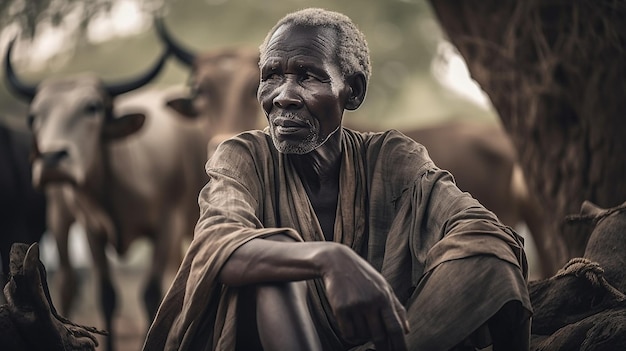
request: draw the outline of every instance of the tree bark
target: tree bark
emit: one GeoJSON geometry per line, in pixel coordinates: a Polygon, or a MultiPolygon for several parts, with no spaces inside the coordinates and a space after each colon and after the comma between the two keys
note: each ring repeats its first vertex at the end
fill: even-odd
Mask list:
{"type": "Polygon", "coordinates": [[[567,248],[566,258],[582,256],[589,232],[580,226],[568,225],[564,220],[566,215],[578,213],[583,200],[590,200],[604,207],[612,207],[626,201],[626,117],[626,1],[562,0],[520,0],[516,1],[486,0],[463,1],[445,0],[429,0],[448,38],[457,48],[466,61],[473,77],[488,95],[515,145],[531,192],[541,203],[553,234],[562,236],[567,248]]]}

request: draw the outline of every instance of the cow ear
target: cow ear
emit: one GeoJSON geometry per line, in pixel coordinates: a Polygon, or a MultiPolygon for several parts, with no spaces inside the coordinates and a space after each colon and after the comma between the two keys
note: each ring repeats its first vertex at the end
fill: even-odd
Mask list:
{"type": "Polygon", "coordinates": [[[187,118],[193,119],[198,117],[198,111],[194,108],[192,100],[188,98],[174,98],[166,101],[166,106],[174,110],[179,114],[187,118]]]}
{"type": "Polygon", "coordinates": [[[141,129],[145,121],[145,115],[142,113],[133,113],[110,119],[105,122],[103,130],[103,138],[106,140],[113,140],[123,138],[135,133],[141,129]]]}
{"type": "Polygon", "coordinates": [[[592,202],[588,200],[585,200],[581,206],[580,214],[584,216],[592,217],[596,217],[604,213],[606,210],[600,207],[592,202]]]}

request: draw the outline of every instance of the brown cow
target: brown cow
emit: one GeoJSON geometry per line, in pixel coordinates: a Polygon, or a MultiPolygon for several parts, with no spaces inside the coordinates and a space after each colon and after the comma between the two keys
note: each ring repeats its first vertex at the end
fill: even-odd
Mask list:
{"type": "Polygon", "coordinates": [[[243,47],[226,48],[197,54],[182,45],[173,38],[167,30],[162,19],[157,17],[155,21],[155,27],[160,38],[168,47],[179,61],[190,68],[191,72],[188,81],[190,92],[188,96],[172,98],[166,104],[184,117],[198,119],[203,121],[208,143],[208,155],[212,155],[212,150],[223,140],[242,131],[263,128],[267,123],[260,109],[256,96],[260,78],[258,63],[259,57],[258,49],[254,49],[243,47]]]}
{"type": "Polygon", "coordinates": [[[36,154],[32,164],[34,186],[47,189],[49,210],[49,228],[56,237],[60,259],[60,275],[68,280],[61,286],[62,310],[66,314],[75,291],[69,278],[73,276],[68,257],[67,244],[69,225],[76,219],[85,229],[92,255],[106,327],[111,334],[106,346],[112,350],[112,319],[116,303],[116,296],[105,251],[107,245],[112,244],[119,254],[123,254],[134,239],[144,235],[152,241],[154,248],[148,280],[144,289],[144,299],[149,319],[154,316],[160,302],[162,278],[170,248],[182,233],[192,233],[198,215],[197,194],[206,181],[203,166],[206,156],[204,134],[193,124],[175,117],[155,101],[162,101],[163,97],[153,91],[120,95],[143,86],[157,76],[170,52],[165,52],[147,73],[124,84],[105,84],[96,76],[88,74],[45,80],[36,86],[29,86],[18,79],[11,65],[11,43],[6,55],[5,73],[11,89],[30,101],[30,123],[35,139],[36,154]]]}
{"type": "MultiPolygon", "coordinates": [[[[450,170],[455,177],[461,189],[469,192],[507,224],[513,226],[525,221],[530,230],[537,246],[540,262],[540,276],[545,277],[554,273],[564,262],[563,249],[558,237],[545,232],[539,206],[529,196],[524,177],[516,160],[516,152],[504,130],[492,124],[472,123],[453,124],[403,131],[410,137],[426,146],[433,159],[440,167],[450,170]]],[[[205,119],[209,141],[209,152],[224,139],[245,130],[267,126],[255,95],[260,77],[258,65],[258,49],[233,49],[196,54],[176,41],[166,29],[162,19],[157,17],[155,24],[159,36],[177,58],[191,69],[189,81],[191,93],[188,97],[172,100],[167,104],[183,116],[205,119]]],[[[361,130],[357,124],[349,120],[343,125],[361,130]]]]}

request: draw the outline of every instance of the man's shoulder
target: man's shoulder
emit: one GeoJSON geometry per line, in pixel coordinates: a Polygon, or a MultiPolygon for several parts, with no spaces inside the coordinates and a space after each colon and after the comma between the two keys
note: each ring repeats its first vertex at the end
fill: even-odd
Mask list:
{"type": "Polygon", "coordinates": [[[393,180],[400,183],[411,182],[424,171],[435,166],[434,165],[425,147],[399,131],[394,129],[378,132],[364,132],[348,131],[353,134],[353,138],[360,138],[363,146],[367,164],[374,166],[389,180],[393,180]]]}
{"type": "Polygon", "coordinates": [[[228,165],[232,166],[239,163],[249,165],[267,157],[271,157],[272,151],[271,142],[271,137],[263,131],[259,130],[253,130],[240,133],[229,138],[221,142],[213,154],[209,161],[208,167],[222,168],[228,165]]]}
{"type": "Polygon", "coordinates": [[[413,157],[424,158],[429,160],[429,158],[425,147],[396,129],[389,129],[389,130],[378,132],[355,132],[360,135],[368,149],[378,150],[383,155],[398,156],[405,157],[409,155],[413,157]]]}

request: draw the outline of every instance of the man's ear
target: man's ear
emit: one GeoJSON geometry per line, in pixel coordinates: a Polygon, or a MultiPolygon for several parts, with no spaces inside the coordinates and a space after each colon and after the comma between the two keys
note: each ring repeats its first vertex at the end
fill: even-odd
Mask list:
{"type": "Polygon", "coordinates": [[[141,129],[145,121],[145,115],[142,113],[132,113],[108,120],[106,120],[103,129],[103,138],[106,140],[110,140],[119,139],[135,133],[141,129]]]}
{"type": "Polygon", "coordinates": [[[347,83],[350,89],[350,94],[347,101],[346,106],[346,110],[355,110],[364,102],[367,86],[367,81],[364,74],[361,72],[357,72],[347,78],[347,83]]]}

